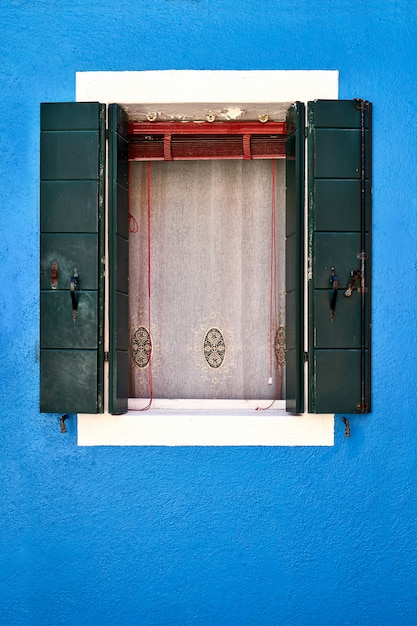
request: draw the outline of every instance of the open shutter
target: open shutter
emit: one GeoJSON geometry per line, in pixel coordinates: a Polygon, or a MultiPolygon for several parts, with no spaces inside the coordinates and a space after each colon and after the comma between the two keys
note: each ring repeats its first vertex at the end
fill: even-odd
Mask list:
{"type": "Polygon", "coordinates": [[[369,103],[359,100],[349,101],[317,101],[308,104],[309,198],[309,266],[312,270],[309,276],[309,411],[321,413],[349,413],[370,411],[370,253],[371,169],[370,130],[371,108],[369,103]]]}
{"type": "Polygon", "coordinates": [[[286,411],[299,413],[304,411],[304,361],[303,354],[304,302],[304,171],[305,164],[304,143],[305,108],[303,103],[297,103],[288,110],[286,124],[287,131],[286,148],[286,349],[286,411]]]}
{"type": "Polygon", "coordinates": [[[114,104],[109,106],[109,263],[110,333],[109,360],[109,411],[114,414],[120,414],[128,411],[128,391],[129,369],[128,342],[129,325],[128,302],[128,238],[129,234],[128,223],[128,117],[124,110],[118,105],[114,104]]]}
{"type": "Polygon", "coordinates": [[[103,183],[105,134],[105,107],[97,103],[49,103],[41,105],[40,207],[41,211],[41,273],[40,282],[41,294],[40,407],[43,412],[74,413],[94,413],[103,411],[103,318],[104,288],[102,266],[104,251],[103,225],[104,195],[103,183]]]}

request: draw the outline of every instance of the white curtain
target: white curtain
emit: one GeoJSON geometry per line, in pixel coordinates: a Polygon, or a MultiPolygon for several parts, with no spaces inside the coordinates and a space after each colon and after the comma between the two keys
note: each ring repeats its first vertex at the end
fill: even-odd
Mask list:
{"type": "MultiPolygon", "coordinates": [[[[137,330],[142,339],[149,330],[152,343],[152,385],[154,398],[208,398],[273,399],[276,392],[275,356],[273,380],[270,385],[270,323],[272,207],[272,161],[201,160],[174,162],[152,162],[150,168],[150,276],[148,270],[148,210],[147,163],[130,163],[130,211],[138,226],[137,232],[130,233],[130,268],[129,291],[131,354],[130,397],[149,397],[149,366],[143,367],[146,360],[134,359],[134,346],[137,354],[137,330]],[[148,280],[150,280],[150,323],[148,317],[148,280]],[[207,335],[210,329],[216,329],[215,334],[207,335]]],[[[284,324],[285,248],[285,160],[275,161],[276,242],[277,274],[276,284],[278,324],[284,324]]]]}

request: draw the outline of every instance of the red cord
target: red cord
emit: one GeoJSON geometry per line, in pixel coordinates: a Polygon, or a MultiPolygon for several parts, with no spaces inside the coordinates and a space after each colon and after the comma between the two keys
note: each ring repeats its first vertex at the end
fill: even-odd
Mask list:
{"type": "MultiPolygon", "coordinates": [[[[147,163],[147,271],[148,293],[148,330],[151,338],[151,164],[149,160],[147,163]]],[[[152,404],[153,396],[152,371],[152,339],[151,339],[149,360],[148,363],[149,399],[147,406],[140,410],[144,411],[150,409],[152,404]]]]}
{"type": "Polygon", "coordinates": [[[276,209],[275,178],[275,161],[271,159],[271,245],[270,268],[270,303],[269,351],[269,371],[270,381],[273,377],[273,363],[275,355],[276,370],[277,374],[276,387],[274,398],[270,404],[266,407],[257,407],[257,410],[266,410],[271,408],[280,395],[281,375],[278,359],[278,350],[276,349],[278,316],[277,313],[277,260],[276,237],[276,209]]]}
{"type": "MultiPolygon", "coordinates": [[[[138,225],[137,221],[134,216],[130,213],[130,207],[128,210],[128,224],[129,232],[132,233],[137,233],[138,231],[138,225]]],[[[128,189],[130,189],[130,161],[128,164],[128,189]]]]}
{"type": "Polygon", "coordinates": [[[269,373],[271,379],[273,374],[273,355],[274,333],[276,318],[276,212],[275,189],[275,165],[274,160],[272,160],[271,179],[271,192],[272,196],[271,201],[271,238],[270,273],[270,354],[270,369],[269,373]]]}

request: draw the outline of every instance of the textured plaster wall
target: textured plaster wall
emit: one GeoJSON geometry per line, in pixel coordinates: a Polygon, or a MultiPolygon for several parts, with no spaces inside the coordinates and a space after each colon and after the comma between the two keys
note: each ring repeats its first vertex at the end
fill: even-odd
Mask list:
{"type": "Polygon", "coordinates": [[[353,3],[347,0],[251,1],[163,0],[136,2],[132,0],[6,0],[1,7],[0,120],[1,348],[0,405],[0,622],[15,625],[175,624],[406,625],[417,622],[416,477],[416,245],[417,225],[416,16],[414,0],[373,0],[353,3]],[[346,440],[340,416],[336,418],[334,448],[77,448],[75,419],[68,420],[68,434],[60,434],[57,417],[38,413],[38,334],[39,102],[75,99],[75,71],[150,69],[340,69],[340,98],[363,97],[374,101],[373,415],[351,417],[352,438],[346,440]]]}

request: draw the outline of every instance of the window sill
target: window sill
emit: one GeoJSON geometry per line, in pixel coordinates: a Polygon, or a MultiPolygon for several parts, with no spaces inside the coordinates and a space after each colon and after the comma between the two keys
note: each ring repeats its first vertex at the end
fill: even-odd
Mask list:
{"type": "Polygon", "coordinates": [[[145,411],[139,409],[147,404],[145,400],[129,400],[129,413],[118,416],[108,414],[92,415],[82,414],[78,415],[78,446],[334,446],[334,415],[306,414],[295,416],[286,413],[283,401],[276,402],[273,408],[266,410],[256,410],[256,407],[268,406],[268,401],[186,401],[182,400],[166,401],[154,400],[150,409],[145,411]]]}

